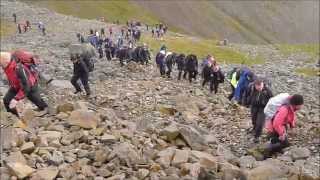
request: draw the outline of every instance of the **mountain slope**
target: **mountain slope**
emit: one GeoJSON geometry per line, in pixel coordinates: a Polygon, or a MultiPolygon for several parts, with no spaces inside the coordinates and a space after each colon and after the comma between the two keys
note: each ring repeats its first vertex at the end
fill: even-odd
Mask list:
{"type": "Polygon", "coordinates": [[[172,26],[177,27],[191,34],[206,37],[227,38],[235,42],[264,43],[276,42],[279,43],[318,43],[319,35],[319,1],[184,1],[183,2],[177,0],[169,1],[152,1],[132,1],[151,11],[158,16],[165,22],[172,26]]]}

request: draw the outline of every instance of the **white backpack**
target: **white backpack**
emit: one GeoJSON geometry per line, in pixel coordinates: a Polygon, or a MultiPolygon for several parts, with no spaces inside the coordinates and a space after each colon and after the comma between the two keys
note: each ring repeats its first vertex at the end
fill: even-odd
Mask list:
{"type": "Polygon", "coordinates": [[[264,109],[264,113],[266,117],[266,120],[271,120],[277,112],[280,106],[281,107],[283,105],[288,103],[288,99],[290,95],[287,93],[281,93],[275,96],[270,99],[269,100],[265,108],[264,109]]]}

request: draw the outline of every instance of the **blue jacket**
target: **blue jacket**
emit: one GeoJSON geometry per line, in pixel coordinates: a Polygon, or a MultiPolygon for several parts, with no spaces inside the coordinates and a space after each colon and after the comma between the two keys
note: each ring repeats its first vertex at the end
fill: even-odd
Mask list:
{"type": "Polygon", "coordinates": [[[252,73],[249,69],[245,68],[246,69],[243,69],[242,73],[238,82],[237,87],[235,90],[234,97],[236,101],[241,102],[241,98],[248,85],[250,82],[248,78],[248,76],[252,75],[252,73]]]}

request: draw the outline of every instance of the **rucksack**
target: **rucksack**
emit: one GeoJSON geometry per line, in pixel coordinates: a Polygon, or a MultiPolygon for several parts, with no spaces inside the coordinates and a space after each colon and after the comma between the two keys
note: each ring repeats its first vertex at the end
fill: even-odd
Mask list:
{"type": "Polygon", "coordinates": [[[269,100],[265,108],[264,109],[264,113],[266,117],[266,120],[271,120],[275,116],[277,112],[280,107],[286,104],[288,104],[288,100],[290,95],[287,93],[281,93],[275,96],[270,99],[269,100]]]}
{"type": "Polygon", "coordinates": [[[94,70],[94,62],[93,57],[95,57],[95,50],[93,46],[89,44],[73,44],[69,46],[69,52],[71,56],[75,56],[79,55],[86,65],[90,73],[91,72],[94,70]]]}
{"type": "Polygon", "coordinates": [[[12,60],[13,60],[18,64],[16,65],[22,64],[24,68],[27,68],[27,71],[30,72],[29,77],[30,78],[34,78],[37,82],[39,78],[39,72],[37,66],[37,58],[30,52],[22,50],[17,50],[12,53],[12,60]],[[33,77],[30,77],[31,76],[33,77]]]}

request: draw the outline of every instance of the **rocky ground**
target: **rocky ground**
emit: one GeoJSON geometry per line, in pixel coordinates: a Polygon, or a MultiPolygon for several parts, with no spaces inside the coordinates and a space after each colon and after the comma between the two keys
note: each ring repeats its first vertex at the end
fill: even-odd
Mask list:
{"type": "MultiPolygon", "coordinates": [[[[109,62],[104,59],[98,60],[90,81],[94,94],[91,98],[73,95],[73,89],[68,81],[72,74],[72,66],[67,53],[69,44],[76,42],[76,32],[87,32],[89,28],[97,29],[110,26],[97,21],[80,19],[62,15],[43,9],[27,6],[21,2],[1,1],[1,17],[11,18],[12,12],[16,12],[19,16],[27,17],[32,22],[42,21],[47,25],[48,35],[43,37],[34,27],[30,32],[1,39],[1,50],[9,50],[19,48],[29,49],[40,55],[43,62],[42,71],[56,79],[48,86],[43,88],[43,94],[50,105],[50,113],[42,117],[32,110],[33,106],[26,100],[24,104],[23,119],[19,120],[4,111],[1,103],[1,124],[8,125],[1,129],[1,179],[101,179],[115,180],[130,179],[164,179],[273,179],[319,179],[319,145],[320,141],[318,87],[318,79],[299,76],[292,72],[296,66],[303,65],[305,55],[294,55],[285,59],[275,48],[268,46],[230,45],[234,48],[252,54],[262,54],[268,61],[263,65],[253,67],[257,73],[264,73],[273,79],[273,88],[275,92],[299,92],[306,96],[306,107],[298,116],[298,127],[289,135],[292,146],[286,149],[283,155],[261,161],[260,147],[252,143],[252,136],[245,131],[251,126],[248,110],[229,102],[226,97],[228,93],[228,85],[224,84],[217,95],[210,95],[207,89],[201,89],[199,80],[191,85],[186,81],[160,78],[155,65],[143,66],[131,63],[124,67],[120,67],[118,61],[109,62]]],[[[0,96],[4,94],[7,86],[0,80],[0,96]]]]}

